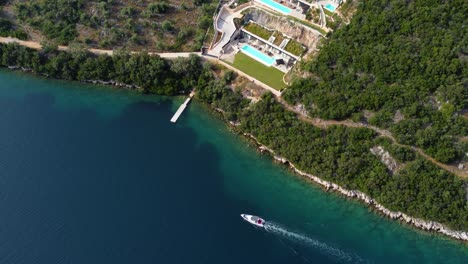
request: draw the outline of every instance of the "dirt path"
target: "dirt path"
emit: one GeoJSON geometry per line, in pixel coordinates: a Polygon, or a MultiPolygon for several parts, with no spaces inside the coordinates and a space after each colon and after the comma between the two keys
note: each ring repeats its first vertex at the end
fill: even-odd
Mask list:
{"type": "MultiPolygon", "coordinates": [[[[0,43],[17,43],[20,45],[30,48],[38,50],[42,49],[42,45],[38,42],[32,41],[23,41],[15,38],[7,37],[0,37],[0,43]]],[[[200,52],[185,52],[161,53],[149,52],[148,55],[158,55],[163,58],[170,59],[181,57],[188,57],[192,54],[200,55],[200,52]]],[[[113,50],[97,49],[91,49],[93,48],[87,50],[94,54],[99,55],[103,55],[105,54],[111,56],[113,55],[113,50]]],[[[69,46],[58,46],[58,50],[65,51],[69,50],[69,46]]],[[[134,54],[139,52],[130,52],[134,54]]]]}
{"type": "Polygon", "coordinates": [[[468,178],[468,173],[464,170],[458,169],[458,167],[452,165],[448,165],[440,162],[428,155],[421,149],[414,146],[406,145],[398,143],[390,131],[383,129],[370,125],[362,123],[355,122],[350,120],[337,121],[333,120],[325,120],[318,118],[311,118],[306,115],[302,112],[298,110],[280,98],[279,99],[280,103],[284,105],[286,109],[293,112],[297,114],[299,119],[303,121],[311,124],[318,127],[322,128],[326,128],[330,126],[337,125],[343,125],[349,127],[362,127],[371,129],[378,133],[381,136],[387,137],[392,140],[393,143],[399,146],[409,147],[414,151],[418,152],[422,156],[431,162],[435,165],[452,173],[462,178],[468,178]]]}
{"type": "Polygon", "coordinates": [[[28,47],[34,49],[41,49],[42,47],[40,44],[40,43],[32,41],[23,41],[15,38],[7,37],[0,37],[0,42],[3,43],[17,43],[20,45],[28,47]]]}
{"type": "MultiPolygon", "coordinates": [[[[387,137],[393,141],[396,145],[409,147],[437,166],[451,172],[456,175],[462,178],[468,178],[468,172],[459,169],[455,166],[444,164],[435,160],[435,159],[424,153],[424,151],[416,147],[398,143],[390,131],[366,124],[362,123],[358,123],[350,120],[337,121],[333,120],[325,120],[317,118],[311,118],[287,103],[281,99],[281,93],[278,91],[233,67],[215,58],[204,56],[202,57],[211,62],[221,64],[227,68],[234,71],[252,81],[258,85],[272,92],[287,109],[297,114],[302,121],[312,124],[317,127],[326,128],[333,125],[342,125],[350,127],[363,127],[371,129],[377,132],[379,135],[387,137]]],[[[14,43],[34,49],[38,50],[42,49],[42,45],[40,43],[32,41],[23,41],[15,38],[5,37],[0,37],[0,43],[14,43]]],[[[200,56],[201,52],[181,52],[179,53],[148,53],[151,55],[158,55],[163,58],[170,59],[181,57],[188,57],[192,54],[200,56]]],[[[88,49],[89,52],[98,55],[106,54],[112,56],[113,54],[113,50],[92,49],[88,49]]],[[[58,50],[69,51],[69,46],[58,46],[58,50]]],[[[138,52],[130,52],[134,54],[138,52]]]]}

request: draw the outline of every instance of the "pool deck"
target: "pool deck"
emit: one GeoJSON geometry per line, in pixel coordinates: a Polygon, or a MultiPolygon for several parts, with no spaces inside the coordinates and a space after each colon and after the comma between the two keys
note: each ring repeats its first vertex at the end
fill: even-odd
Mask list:
{"type": "MultiPolygon", "coordinates": [[[[278,11],[267,5],[263,4],[258,0],[255,1],[244,4],[240,6],[234,10],[229,9],[227,6],[223,6],[215,19],[214,25],[217,31],[221,32],[221,37],[218,42],[213,44],[213,47],[209,51],[210,55],[212,55],[216,57],[220,57],[223,53],[223,47],[229,42],[231,37],[234,33],[236,29],[233,19],[243,17],[242,12],[245,10],[251,8],[257,8],[278,13],[278,14],[285,15],[284,13],[278,11]]],[[[295,9],[291,9],[291,13],[287,16],[291,16],[301,20],[305,20],[305,15],[302,14],[295,9]]]]}
{"type": "Polygon", "coordinates": [[[270,9],[272,9],[282,14],[287,15],[291,15],[293,9],[292,9],[273,0],[269,0],[275,3],[275,5],[277,5],[283,7],[283,9],[277,7],[273,5],[271,5],[267,2],[264,1],[266,0],[255,0],[255,2],[270,9]]]}
{"type": "Polygon", "coordinates": [[[288,13],[283,12],[272,6],[262,2],[261,0],[254,0],[254,3],[256,7],[262,9],[282,15],[287,16],[291,16],[301,20],[305,20],[305,16],[306,15],[302,14],[301,10],[296,7],[291,7],[293,6],[281,4],[275,1],[277,4],[283,6],[291,11],[288,13]]]}
{"type": "Polygon", "coordinates": [[[330,0],[319,0],[317,4],[320,6],[321,6],[326,10],[332,13],[333,13],[338,9],[339,5],[330,0]],[[327,8],[328,5],[330,5],[334,7],[334,10],[333,11],[327,8]]]}
{"type": "Polygon", "coordinates": [[[333,5],[328,4],[324,6],[324,8],[332,13],[334,13],[337,7],[333,5]]]}
{"type": "Polygon", "coordinates": [[[240,51],[253,59],[263,64],[268,67],[272,66],[275,60],[274,58],[269,56],[265,54],[259,50],[247,44],[244,44],[240,51]],[[272,59],[272,61],[271,63],[267,63],[257,56],[256,56],[250,52],[246,50],[245,49],[246,46],[250,48],[248,49],[252,49],[259,53],[261,53],[265,56],[272,59]]]}
{"type": "MultiPolygon", "coordinates": [[[[237,40],[233,39],[240,30],[235,27],[234,18],[239,18],[243,17],[243,11],[251,8],[255,8],[280,16],[293,18],[305,21],[305,15],[301,13],[302,9],[297,6],[295,9],[293,6],[281,4],[275,1],[279,5],[283,6],[292,11],[285,13],[278,9],[259,0],[254,0],[238,6],[234,9],[229,8],[228,5],[223,5],[215,18],[214,25],[215,29],[222,35],[216,43],[212,43],[211,47],[206,52],[204,57],[208,58],[212,60],[220,61],[221,59],[229,61],[234,58],[235,54],[241,50],[241,45],[237,40]]],[[[243,53],[268,67],[273,67],[287,74],[289,70],[285,65],[276,65],[275,63],[268,65],[253,55],[243,51],[243,53]]],[[[274,90],[274,89],[260,82],[264,88],[270,90],[274,90]]],[[[277,95],[280,96],[280,92],[276,91],[277,95]]],[[[317,30],[317,35],[322,35],[317,30]]],[[[305,25],[304,27],[311,28],[305,25]]],[[[248,76],[244,73],[241,74],[248,76]]],[[[296,56],[291,56],[295,58],[296,56]]]]}

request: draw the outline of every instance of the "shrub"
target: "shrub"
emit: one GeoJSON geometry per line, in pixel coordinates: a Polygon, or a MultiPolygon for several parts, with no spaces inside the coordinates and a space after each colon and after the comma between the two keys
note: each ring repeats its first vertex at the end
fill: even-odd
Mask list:
{"type": "Polygon", "coordinates": [[[147,12],[152,16],[156,14],[166,13],[169,9],[170,6],[169,5],[166,1],[160,1],[162,2],[150,3],[147,8],[147,12]]]}
{"type": "Polygon", "coordinates": [[[291,39],[285,47],[284,49],[289,52],[297,56],[303,55],[302,54],[305,50],[305,48],[298,42],[292,39],[291,39]]]}
{"type": "Polygon", "coordinates": [[[265,39],[263,40],[268,40],[272,34],[273,32],[255,23],[252,23],[252,22],[244,26],[244,29],[259,37],[265,39]]]}
{"type": "Polygon", "coordinates": [[[167,20],[164,20],[162,24],[162,29],[165,31],[169,32],[174,30],[174,27],[171,21],[167,20]]]}

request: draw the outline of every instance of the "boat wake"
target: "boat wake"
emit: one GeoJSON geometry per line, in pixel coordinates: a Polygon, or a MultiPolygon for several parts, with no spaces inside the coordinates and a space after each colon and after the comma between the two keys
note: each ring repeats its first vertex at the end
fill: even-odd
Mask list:
{"type": "Polygon", "coordinates": [[[317,249],[324,254],[335,259],[340,262],[351,263],[363,263],[362,259],[355,255],[347,253],[337,248],[335,248],[323,242],[313,239],[301,234],[290,231],[278,224],[270,222],[265,222],[264,228],[267,232],[284,237],[291,240],[304,244],[304,245],[313,247],[317,249]]]}

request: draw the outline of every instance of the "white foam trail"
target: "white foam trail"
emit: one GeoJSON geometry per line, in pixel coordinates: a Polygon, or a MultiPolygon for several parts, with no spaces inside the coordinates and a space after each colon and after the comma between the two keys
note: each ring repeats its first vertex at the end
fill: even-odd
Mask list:
{"type": "Polygon", "coordinates": [[[264,227],[267,232],[276,234],[302,243],[306,245],[311,246],[318,249],[322,252],[330,256],[337,258],[337,260],[344,262],[360,262],[362,261],[359,257],[355,258],[351,255],[339,249],[335,248],[317,240],[313,239],[301,234],[289,231],[285,228],[275,223],[270,222],[266,222],[264,227]]]}

